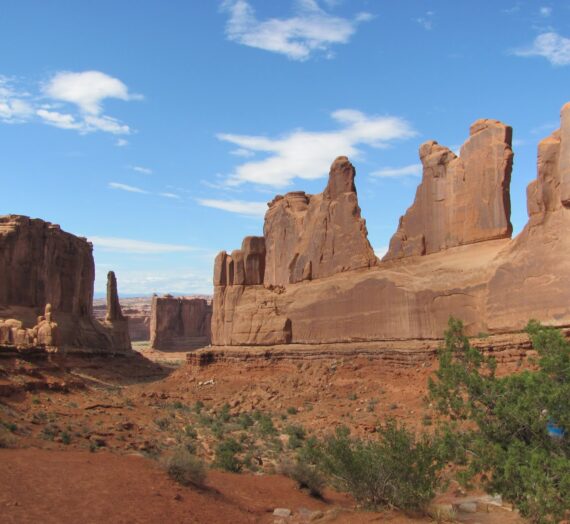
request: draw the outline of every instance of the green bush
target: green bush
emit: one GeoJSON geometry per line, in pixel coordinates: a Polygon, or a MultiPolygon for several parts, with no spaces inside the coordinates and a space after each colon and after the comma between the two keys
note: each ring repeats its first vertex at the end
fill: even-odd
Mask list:
{"type": "Polygon", "coordinates": [[[297,482],[299,488],[308,490],[310,495],[317,498],[321,498],[323,490],[325,486],[325,480],[316,467],[301,461],[297,461],[294,463],[287,462],[281,465],[281,473],[297,482]]]}
{"type": "Polygon", "coordinates": [[[276,435],[277,431],[270,416],[266,414],[261,414],[258,418],[258,427],[259,431],[262,436],[269,436],[276,435]]]}
{"type": "Polygon", "coordinates": [[[440,480],[440,474],[444,465],[437,443],[426,435],[418,439],[403,426],[399,426],[395,421],[389,420],[386,424],[378,428],[378,440],[367,441],[351,438],[347,428],[338,428],[334,436],[327,437],[319,449],[319,464],[332,478],[339,487],[351,493],[358,502],[368,508],[376,508],[385,506],[403,509],[422,510],[433,497],[440,480]]]}
{"type": "Polygon", "coordinates": [[[186,486],[188,485],[203,486],[207,476],[205,464],[202,460],[191,453],[186,448],[182,447],[177,449],[167,462],[166,467],[168,474],[172,479],[181,484],[186,486]]]}
{"type": "Polygon", "coordinates": [[[243,464],[236,456],[236,454],[242,452],[242,446],[234,438],[230,438],[218,444],[215,449],[215,459],[213,465],[218,468],[231,472],[238,473],[242,470],[243,464]]]}
{"type": "Polygon", "coordinates": [[[429,380],[430,395],[440,413],[449,416],[447,449],[453,448],[454,461],[465,465],[463,479],[481,478],[486,490],[500,494],[519,509],[522,515],[537,523],[556,522],[564,518],[570,507],[570,440],[567,434],[564,438],[554,439],[548,435],[547,424],[551,421],[568,430],[570,426],[570,345],[556,329],[542,327],[532,320],[526,328],[539,355],[537,372],[526,371],[497,378],[495,361],[472,348],[463,333],[462,322],[451,318],[445,336],[445,346],[439,353],[439,367],[435,380],[429,380]],[[467,422],[461,431],[457,429],[462,420],[467,422]]]}

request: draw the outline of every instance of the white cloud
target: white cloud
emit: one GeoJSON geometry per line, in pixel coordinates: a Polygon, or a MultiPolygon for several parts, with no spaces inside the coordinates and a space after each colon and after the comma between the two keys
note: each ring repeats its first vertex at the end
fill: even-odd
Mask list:
{"type": "Polygon", "coordinates": [[[84,132],[99,131],[107,132],[113,134],[130,134],[131,130],[128,125],[122,124],[116,119],[112,117],[104,115],[100,116],[86,115],[84,118],[84,125],[83,130],[84,132]]]}
{"type": "Polygon", "coordinates": [[[132,186],[125,184],[115,182],[111,182],[107,185],[111,188],[129,192],[144,194],[148,194],[149,192],[140,188],[132,186]]]}
{"type": "Polygon", "coordinates": [[[45,109],[40,109],[35,112],[42,120],[45,123],[64,129],[72,129],[81,130],[83,125],[75,120],[74,116],[69,114],[65,114],[55,111],[49,111],[45,109]]]}
{"type": "Polygon", "coordinates": [[[263,217],[267,209],[267,203],[261,202],[253,202],[237,200],[200,199],[198,199],[198,203],[203,206],[214,208],[243,215],[258,217],[263,217]]]}
{"type": "Polygon", "coordinates": [[[226,181],[226,185],[233,186],[246,182],[269,185],[275,187],[285,187],[295,178],[311,180],[326,176],[332,161],[339,155],[346,155],[352,158],[357,158],[362,154],[357,145],[365,145],[377,148],[385,147],[393,140],[413,137],[416,133],[408,122],[399,117],[381,116],[368,116],[358,110],[344,109],[332,113],[332,118],[342,126],[339,130],[318,132],[297,130],[283,137],[274,139],[261,136],[219,134],[218,138],[247,150],[268,153],[268,157],[262,160],[249,162],[239,165],[226,181]]]}
{"type": "Polygon", "coordinates": [[[13,88],[11,80],[4,76],[0,75],[0,121],[7,123],[21,123],[26,121],[32,116],[34,111],[31,104],[27,99],[27,93],[19,93],[13,88]]]}
{"type": "Polygon", "coordinates": [[[552,65],[559,66],[570,65],[570,39],[562,36],[554,32],[548,32],[538,35],[535,39],[533,43],[530,47],[522,48],[512,51],[513,55],[524,57],[540,56],[546,58],[552,65]]]}
{"type": "Polygon", "coordinates": [[[134,166],[129,166],[132,170],[142,174],[149,175],[153,173],[152,169],[141,166],[133,165],[134,166]]]}
{"type": "Polygon", "coordinates": [[[254,152],[246,149],[240,148],[229,151],[231,152],[229,153],[235,156],[247,158],[254,156],[255,154],[254,152]]]}
{"type": "Polygon", "coordinates": [[[128,145],[129,144],[128,140],[121,138],[120,138],[116,140],[115,145],[115,146],[120,147],[124,147],[128,145]]]}
{"type": "Polygon", "coordinates": [[[222,5],[222,10],[230,14],[225,28],[227,39],[251,47],[282,54],[293,60],[305,61],[318,52],[324,52],[327,57],[331,56],[330,47],[335,44],[346,44],[355,32],[358,24],[369,20],[373,17],[367,13],[360,13],[353,19],[338,17],[329,14],[320,8],[316,0],[295,0],[296,10],[295,16],[283,19],[273,18],[263,21],[257,20],[254,9],[247,0],[225,0],[222,5]]]}
{"type": "MultiPolygon", "coordinates": [[[[102,102],[108,98],[118,98],[126,101],[141,99],[140,95],[130,94],[124,83],[117,79],[97,71],[76,72],[61,72],[56,74],[35,93],[31,94],[15,87],[10,79],[0,75],[0,121],[7,123],[22,123],[36,121],[63,129],[71,129],[83,134],[100,131],[116,135],[126,135],[132,132],[130,127],[111,116],[102,114],[102,102]],[[45,102],[39,103],[40,98],[45,102]]],[[[127,140],[120,139],[116,143],[117,147],[127,145],[127,140]]]]}
{"type": "Polygon", "coordinates": [[[422,173],[422,164],[418,163],[398,168],[386,167],[371,173],[371,176],[383,178],[395,178],[405,176],[420,176],[422,173]]]}
{"type": "Polygon", "coordinates": [[[167,198],[175,199],[179,199],[182,198],[178,195],[173,193],[167,192],[162,192],[158,195],[167,198]]]}
{"type": "Polygon", "coordinates": [[[543,17],[549,17],[552,13],[552,7],[542,6],[539,10],[540,15],[543,17]]]}
{"type": "Polygon", "coordinates": [[[87,239],[93,243],[96,248],[100,248],[105,251],[112,252],[126,252],[136,254],[162,254],[167,253],[190,252],[198,251],[199,249],[191,246],[143,241],[125,238],[111,237],[91,236],[87,239]]]}
{"type": "Polygon", "coordinates": [[[126,85],[120,80],[99,71],[69,72],[65,71],[55,74],[43,88],[44,93],[52,99],[72,103],[78,106],[83,113],[94,115],[99,115],[102,111],[101,102],[109,97],[126,101],[142,98],[140,96],[130,94],[126,85]]]}
{"type": "Polygon", "coordinates": [[[433,29],[433,22],[434,12],[432,11],[427,11],[425,15],[421,17],[415,19],[416,22],[421,25],[424,29],[429,31],[433,29]]]}

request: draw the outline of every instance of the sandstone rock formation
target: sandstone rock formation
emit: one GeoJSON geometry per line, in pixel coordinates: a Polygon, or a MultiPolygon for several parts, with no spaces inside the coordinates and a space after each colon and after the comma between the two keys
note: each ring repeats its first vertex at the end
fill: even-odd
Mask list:
{"type": "Polygon", "coordinates": [[[374,266],[377,260],[368,240],[365,222],[361,217],[354,181],[355,169],[346,157],[338,157],[331,166],[328,184],[322,195],[308,195],[303,192],[288,193],[284,197],[278,196],[271,202],[265,218],[264,231],[266,251],[266,268],[263,282],[268,286],[285,285],[302,281],[326,277],[343,271],[374,266]]]}
{"type": "Polygon", "coordinates": [[[417,191],[414,203],[400,219],[398,230],[391,239],[389,250],[383,260],[434,253],[451,247],[500,238],[507,238],[511,235],[509,187],[513,160],[513,153],[511,147],[512,129],[496,120],[478,120],[471,126],[469,138],[462,147],[459,158],[450,150],[434,141],[428,141],[420,147],[419,153],[423,168],[423,179],[417,191]]]}
{"type": "Polygon", "coordinates": [[[62,231],[59,226],[40,220],[18,215],[0,216],[0,320],[3,324],[2,333],[3,345],[23,348],[35,346],[79,347],[107,351],[120,351],[130,349],[130,344],[120,335],[121,342],[117,345],[113,326],[105,326],[94,320],[92,312],[93,288],[95,272],[91,245],[87,240],[62,231]],[[7,334],[6,325],[10,325],[11,336],[7,334]]]}
{"type": "Polygon", "coordinates": [[[107,278],[107,313],[103,325],[108,328],[112,339],[112,344],[113,348],[121,350],[131,350],[131,344],[129,332],[128,319],[122,313],[121,306],[119,301],[116,277],[114,271],[109,271],[107,278]]]}
{"type": "Polygon", "coordinates": [[[365,221],[361,218],[354,181],[355,169],[346,157],[338,157],[331,166],[328,184],[323,193],[309,196],[303,192],[293,192],[273,198],[265,217],[264,237],[245,237],[242,248],[231,253],[221,252],[216,258],[214,270],[214,312],[212,328],[216,344],[284,344],[291,341],[291,320],[277,306],[276,298],[283,287],[298,282],[315,280],[350,270],[373,267],[378,262],[368,241],[365,221]],[[242,295],[254,289],[260,293],[260,304],[255,301],[244,322],[233,314],[237,305],[243,303],[242,295]],[[262,285],[276,292],[265,297],[262,285]]]}
{"type": "Polygon", "coordinates": [[[107,304],[106,321],[110,322],[118,320],[125,320],[125,317],[123,316],[119,300],[117,286],[117,282],[115,274],[113,271],[109,271],[107,281],[107,304]]]}
{"type": "Polygon", "coordinates": [[[168,295],[163,297],[154,296],[152,300],[150,327],[150,343],[152,348],[162,350],[190,350],[209,345],[211,337],[210,327],[212,314],[212,307],[205,298],[173,297],[168,295]]]}
{"type": "Polygon", "coordinates": [[[537,179],[529,184],[527,191],[527,206],[529,222],[517,238],[499,254],[497,268],[488,284],[488,295],[486,305],[489,317],[489,329],[497,331],[506,331],[515,326],[520,327],[521,320],[535,318],[556,325],[569,324],[568,310],[570,305],[570,233],[570,123],[570,102],[561,109],[561,124],[559,129],[540,142],[538,148],[537,179]]]}
{"type": "Polygon", "coordinates": [[[519,332],[531,317],[555,326],[570,325],[570,234],[570,104],[563,107],[561,129],[539,144],[538,180],[528,187],[530,224],[511,241],[509,187],[512,162],[511,129],[495,120],[476,121],[459,157],[432,141],[419,149],[425,171],[415,202],[402,219],[383,263],[374,263],[354,192],[354,172],[346,159],[335,160],[327,188],[322,195],[310,196],[298,192],[275,198],[266,214],[264,232],[266,253],[263,284],[250,284],[235,273],[241,274],[241,257],[222,253],[216,259],[214,274],[215,289],[212,334],[213,346],[272,346],[290,343],[318,348],[322,344],[362,343],[416,339],[431,340],[441,338],[451,314],[465,321],[468,334],[519,332]]]}

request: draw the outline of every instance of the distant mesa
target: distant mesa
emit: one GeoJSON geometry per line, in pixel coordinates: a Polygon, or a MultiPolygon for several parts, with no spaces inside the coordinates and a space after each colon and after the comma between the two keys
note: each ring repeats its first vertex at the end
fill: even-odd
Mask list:
{"type": "Polygon", "coordinates": [[[529,222],[519,236],[512,240],[509,187],[513,162],[512,129],[499,121],[487,119],[475,121],[459,155],[431,140],[419,147],[424,172],[413,204],[401,219],[382,263],[377,260],[368,241],[365,221],[361,216],[355,184],[355,169],[345,156],[334,160],[324,192],[315,196],[298,191],[276,196],[266,211],[263,237],[245,237],[241,250],[220,253],[215,260],[212,335],[213,346],[277,346],[287,344],[314,345],[346,343],[409,340],[434,340],[441,337],[451,314],[465,321],[468,334],[519,332],[531,317],[554,326],[570,325],[570,265],[567,261],[570,249],[570,103],[562,108],[560,129],[539,144],[537,180],[527,190],[529,222]]]}
{"type": "Polygon", "coordinates": [[[92,305],[95,270],[91,245],[87,240],[63,231],[58,225],[20,215],[0,215],[0,346],[5,349],[17,349],[23,351],[46,350],[55,351],[62,348],[81,348],[103,352],[122,352],[131,350],[127,319],[122,316],[118,299],[116,278],[113,273],[109,274],[108,295],[110,316],[102,323],[94,319],[92,305]]]}
{"type": "Polygon", "coordinates": [[[212,309],[211,302],[203,298],[191,297],[175,297],[171,295],[160,297],[154,295],[152,299],[150,322],[150,344],[153,349],[162,350],[187,351],[210,345],[211,339],[211,325],[212,309]]]}

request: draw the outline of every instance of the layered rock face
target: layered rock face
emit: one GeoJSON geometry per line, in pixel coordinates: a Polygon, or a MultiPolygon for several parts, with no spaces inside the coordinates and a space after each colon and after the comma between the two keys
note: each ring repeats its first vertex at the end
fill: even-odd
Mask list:
{"type": "Polygon", "coordinates": [[[303,192],[294,192],[281,196],[277,196],[270,204],[265,218],[264,233],[266,252],[266,268],[263,283],[268,286],[281,286],[302,281],[326,277],[343,271],[374,266],[377,260],[368,240],[365,222],[361,217],[354,180],[355,176],[355,169],[346,157],[338,157],[331,166],[328,184],[323,193],[316,195],[308,195],[303,192]]]}
{"type": "Polygon", "coordinates": [[[322,194],[308,195],[303,192],[293,192],[275,198],[269,205],[264,224],[264,237],[245,237],[241,250],[232,251],[231,256],[222,251],[216,258],[214,272],[214,312],[212,324],[213,341],[217,344],[283,344],[291,342],[291,320],[279,310],[276,299],[281,289],[289,284],[319,279],[338,273],[361,268],[370,268],[378,263],[367,237],[365,221],[361,218],[354,181],[355,169],[346,157],[339,157],[332,163],[327,187],[322,194]],[[263,295],[244,315],[233,314],[243,302],[242,295],[253,288],[263,295]],[[275,293],[264,296],[265,288],[272,289],[275,293]]]}
{"type": "Polygon", "coordinates": [[[214,346],[270,346],[288,344],[312,345],[441,338],[450,315],[463,319],[468,334],[519,332],[531,317],[555,326],[570,325],[570,234],[570,104],[562,109],[561,129],[539,144],[538,179],[528,187],[530,221],[521,234],[511,241],[509,189],[512,161],[511,128],[491,119],[475,122],[459,156],[431,141],[419,148],[425,171],[414,204],[401,220],[384,262],[375,264],[355,198],[353,169],[344,157],[334,162],[326,192],[312,197],[298,191],[272,201],[265,220],[265,274],[258,274],[254,285],[235,278],[235,270],[227,262],[234,257],[222,252],[216,260],[214,276],[215,290],[212,330],[214,346]]]}
{"type": "Polygon", "coordinates": [[[488,285],[486,308],[489,314],[489,327],[493,330],[509,330],[513,325],[520,326],[520,319],[536,318],[555,325],[569,324],[570,292],[570,190],[570,104],[566,104],[561,111],[561,125],[559,129],[540,142],[538,148],[537,179],[529,184],[527,191],[527,204],[529,222],[518,237],[500,254],[498,267],[488,285]]]}
{"type": "Polygon", "coordinates": [[[154,296],[152,301],[150,325],[150,338],[151,348],[162,350],[190,350],[209,345],[211,338],[211,331],[210,327],[212,315],[212,307],[206,299],[167,296],[161,297],[154,296]]]}
{"type": "Polygon", "coordinates": [[[450,150],[434,141],[428,141],[420,147],[419,153],[423,168],[423,179],[417,191],[414,203],[401,218],[397,231],[391,239],[389,250],[383,260],[434,253],[451,247],[511,236],[509,187],[513,160],[513,153],[511,147],[512,129],[496,120],[478,120],[470,127],[470,136],[461,149],[459,158],[450,150]]]}
{"type": "Polygon", "coordinates": [[[59,226],[40,220],[18,215],[0,216],[0,319],[5,323],[18,324],[17,332],[11,331],[16,337],[9,340],[4,336],[4,345],[24,348],[36,345],[41,347],[56,346],[70,346],[112,351],[130,350],[130,342],[120,334],[116,334],[113,325],[104,326],[93,318],[92,303],[95,271],[91,245],[87,240],[62,231],[59,226]]]}

